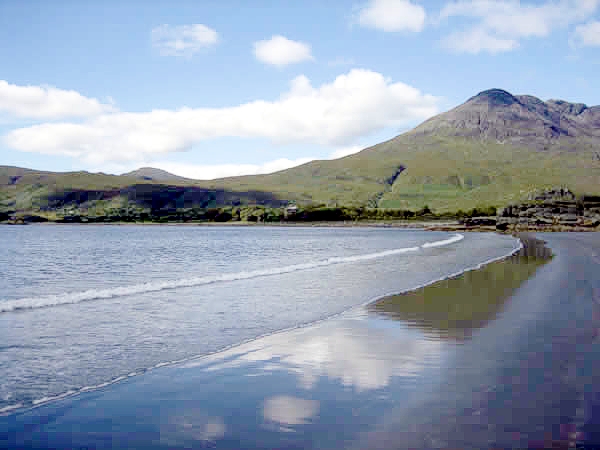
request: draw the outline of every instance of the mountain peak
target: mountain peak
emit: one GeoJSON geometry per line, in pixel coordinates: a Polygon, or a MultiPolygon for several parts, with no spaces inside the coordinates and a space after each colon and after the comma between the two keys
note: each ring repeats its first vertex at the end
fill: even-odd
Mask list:
{"type": "Polygon", "coordinates": [[[546,102],[550,107],[558,111],[563,114],[575,115],[579,115],[588,109],[587,105],[580,103],[572,103],[562,100],[555,99],[551,99],[546,102]]]}
{"type": "Polygon", "coordinates": [[[467,103],[471,102],[482,103],[487,103],[493,106],[507,106],[511,105],[515,103],[519,103],[518,99],[510,93],[504,90],[496,88],[483,91],[478,94],[470,99],[469,99],[467,103]]]}
{"type": "Polygon", "coordinates": [[[541,150],[548,148],[559,139],[570,139],[575,146],[575,139],[600,139],[600,108],[587,106],[580,103],[572,103],[561,100],[549,100],[545,102],[531,95],[514,95],[502,89],[491,89],[482,92],[471,98],[465,103],[447,112],[430,119],[415,129],[412,134],[428,134],[448,136],[456,136],[488,140],[541,150]]]}
{"type": "Polygon", "coordinates": [[[162,181],[177,181],[186,180],[185,178],[173,174],[164,170],[150,167],[143,167],[136,170],[127,173],[121,174],[125,176],[133,177],[145,180],[162,181]]]}

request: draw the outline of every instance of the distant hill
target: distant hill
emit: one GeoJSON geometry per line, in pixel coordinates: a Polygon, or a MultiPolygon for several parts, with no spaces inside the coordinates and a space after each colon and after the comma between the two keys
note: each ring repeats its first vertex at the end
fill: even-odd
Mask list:
{"type": "Polygon", "coordinates": [[[280,207],[286,203],[269,192],[257,192],[250,190],[235,192],[224,189],[194,185],[192,180],[176,177],[169,181],[150,180],[128,175],[109,175],[100,173],[78,172],[47,172],[8,166],[0,166],[0,213],[11,212],[43,213],[51,217],[55,211],[77,209],[93,214],[109,210],[125,210],[172,211],[183,208],[213,208],[221,206],[233,206],[245,204],[255,204],[276,207],[280,207]]]}
{"type": "Polygon", "coordinates": [[[355,154],[336,160],[316,161],[272,174],[235,177],[209,181],[190,180],[155,168],[143,168],[119,176],[82,172],[56,173],[11,167],[0,167],[0,210],[50,210],[69,205],[92,207],[98,202],[149,207],[148,191],[154,199],[165,199],[170,208],[194,206],[202,207],[246,204],[281,205],[294,200],[298,205],[362,206],[416,210],[427,206],[439,212],[483,206],[501,207],[527,197],[531,192],[556,186],[567,186],[576,193],[600,194],[600,107],[557,100],[544,101],[528,95],[514,95],[499,88],[479,93],[454,109],[434,117],[408,132],[355,154]]]}
{"type": "Polygon", "coordinates": [[[178,176],[164,170],[150,167],[143,167],[136,170],[126,173],[122,174],[122,176],[135,178],[149,181],[168,182],[181,182],[186,183],[194,180],[178,176]]]}

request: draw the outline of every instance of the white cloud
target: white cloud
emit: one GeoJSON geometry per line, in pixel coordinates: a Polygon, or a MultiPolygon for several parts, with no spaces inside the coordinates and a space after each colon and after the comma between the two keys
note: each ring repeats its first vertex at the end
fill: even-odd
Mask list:
{"type": "Polygon", "coordinates": [[[100,103],[96,98],[88,98],[75,91],[69,90],[64,90],[49,86],[21,86],[10,84],[6,81],[0,79],[0,111],[19,118],[51,120],[75,117],[89,117],[114,110],[112,105],[100,103]]]}
{"type": "Polygon", "coordinates": [[[426,14],[425,10],[421,5],[415,4],[408,0],[370,0],[364,7],[360,9],[357,20],[361,26],[378,29],[388,32],[394,32],[405,31],[418,32],[423,30],[425,24],[426,14]]]}
{"type": "Polygon", "coordinates": [[[340,148],[332,152],[332,153],[328,159],[337,159],[341,158],[357,153],[365,148],[366,147],[362,146],[354,145],[356,146],[351,146],[340,148]]]}
{"type": "Polygon", "coordinates": [[[283,66],[313,60],[310,46],[302,42],[290,40],[283,36],[277,35],[267,40],[258,41],[254,43],[254,53],[257,59],[264,63],[277,66],[283,66]]]}
{"type": "Polygon", "coordinates": [[[578,45],[587,46],[591,46],[600,47],[600,21],[595,22],[590,22],[585,24],[579,25],[575,28],[574,35],[574,42],[578,45]]]}
{"type": "Polygon", "coordinates": [[[470,30],[462,32],[456,32],[448,36],[444,43],[445,47],[458,52],[465,53],[477,54],[484,51],[491,53],[496,53],[509,51],[519,47],[518,41],[514,39],[500,38],[494,36],[484,29],[480,28],[475,28],[470,30]]]}
{"type": "Polygon", "coordinates": [[[213,108],[182,108],[178,110],[155,110],[143,113],[117,113],[101,115],[82,123],[46,123],[13,130],[3,137],[4,144],[14,149],[27,152],[73,156],[95,164],[111,161],[137,161],[145,159],[156,159],[156,155],[188,150],[196,143],[216,137],[264,138],[278,144],[289,143],[308,143],[334,147],[350,145],[358,139],[388,127],[407,125],[427,118],[437,113],[438,99],[401,82],[393,82],[377,72],[355,69],[338,77],[332,82],[314,88],[304,75],[292,80],[290,90],[274,101],[259,100],[233,107],[213,108]]]}
{"type": "Polygon", "coordinates": [[[166,56],[191,56],[204,48],[215,45],[218,41],[218,34],[214,29],[202,24],[197,24],[174,26],[164,24],[153,29],[151,33],[153,45],[158,49],[161,55],[166,56]]]}
{"type": "Polygon", "coordinates": [[[315,158],[300,158],[292,160],[285,158],[275,160],[260,164],[227,164],[205,165],[197,164],[181,163],[166,161],[157,161],[150,164],[154,167],[162,169],[174,174],[188,178],[200,180],[207,180],[237,176],[265,174],[279,171],[307,163],[315,158]]]}
{"type": "MultiPolygon", "coordinates": [[[[295,159],[281,158],[260,164],[198,164],[180,163],[168,161],[157,161],[148,163],[154,167],[159,168],[183,177],[200,180],[210,180],[220,178],[248,175],[268,174],[280,171],[301,165],[317,159],[324,159],[315,157],[304,157],[295,159]]],[[[356,153],[364,149],[364,146],[350,146],[337,149],[331,152],[326,159],[332,160],[345,157],[356,153]]],[[[138,163],[137,167],[123,166],[129,168],[120,170],[113,170],[114,173],[130,171],[140,166],[143,163],[138,163]]]]}
{"type": "Polygon", "coordinates": [[[459,0],[448,4],[440,11],[440,20],[459,17],[475,20],[471,28],[453,33],[446,37],[444,45],[458,52],[477,53],[486,51],[492,53],[513,50],[519,46],[519,40],[524,38],[545,37],[557,29],[564,28],[586,19],[595,12],[600,4],[600,0],[570,0],[548,1],[544,3],[523,3],[517,0],[459,0]]]}

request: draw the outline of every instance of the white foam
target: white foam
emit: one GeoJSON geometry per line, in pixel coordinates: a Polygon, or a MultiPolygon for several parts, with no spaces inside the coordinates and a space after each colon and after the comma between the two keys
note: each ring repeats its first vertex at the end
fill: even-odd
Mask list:
{"type": "Polygon", "coordinates": [[[32,405],[36,406],[53,401],[54,401],[71,396],[75,394],[81,390],[70,390],[68,391],[63,393],[55,396],[51,396],[43,397],[39,399],[36,399],[32,401],[32,405]]]}
{"type": "Polygon", "coordinates": [[[0,313],[22,310],[33,309],[78,303],[86,301],[106,299],[147,293],[180,288],[198,286],[221,282],[229,282],[283,274],[322,267],[339,264],[366,261],[396,255],[418,251],[422,248],[445,246],[462,240],[465,236],[458,234],[446,240],[426,243],[420,246],[395,249],[374,253],[342,257],[332,257],[324,260],[298,264],[274,268],[223,274],[213,276],[197,277],[161,282],[150,282],[141,284],[104,289],[95,289],[78,292],[39,297],[34,297],[0,301],[0,313]]]}
{"type": "Polygon", "coordinates": [[[428,242],[422,245],[421,244],[421,248],[427,248],[438,247],[452,244],[453,243],[458,242],[464,239],[464,235],[458,234],[456,234],[456,235],[448,239],[439,241],[432,242],[428,242]]]}
{"type": "MultiPolygon", "coordinates": [[[[96,385],[84,386],[78,389],[67,391],[57,395],[41,397],[41,398],[32,400],[30,406],[35,407],[41,406],[48,403],[63,399],[90,391],[95,391],[120,382],[132,377],[139,375],[145,371],[140,372],[132,372],[126,375],[119,376],[108,381],[100,383],[96,385]]],[[[0,409],[0,414],[25,407],[23,403],[20,403],[0,409]]]]}
{"type": "Polygon", "coordinates": [[[21,408],[24,406],[23,403],[19,403],[17,404],[11,405],[1,408],[0,409],[0,415],[2,415],[6,414],[11,411],[14,410],[21,408]]]}

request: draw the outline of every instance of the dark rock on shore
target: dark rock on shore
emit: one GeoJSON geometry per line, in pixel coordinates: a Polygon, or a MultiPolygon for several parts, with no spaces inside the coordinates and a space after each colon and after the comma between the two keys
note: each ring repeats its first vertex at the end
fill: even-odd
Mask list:
{"type": "Polygon", "coordinates": [[[33,223],[41,223],[48,222],[48,219],[42,216],[26,214],[27,215],[20,215],[16,216],[11,214],[4,214],[0,216],[0,222],[3,222],[9,224],[23,225],[33,223]]]}
{"type": "Polygon", "coordinates": [[[562,231],[566,228],[587,229],[597,229],[600,225],[600,197],[588,196],[577,197],[568,188],[554,188],[536,194],[530,195],[527,201],[518,204],[510,205],[499,211],[496,227],[502,230],[515,229],[558,230],[562,231]]]}
{"type": "Polygon", "coordinates": [[[474,218],[469,218],[459,221],[459,223],[464,224],[466,227],[495,226],[497,225],[497,219],[494,217],[472,217],[474,218]]]}

